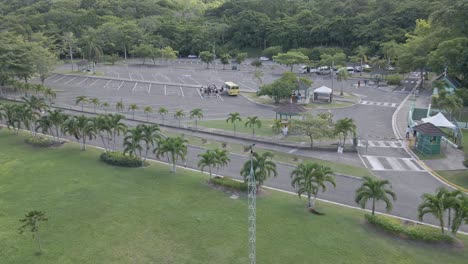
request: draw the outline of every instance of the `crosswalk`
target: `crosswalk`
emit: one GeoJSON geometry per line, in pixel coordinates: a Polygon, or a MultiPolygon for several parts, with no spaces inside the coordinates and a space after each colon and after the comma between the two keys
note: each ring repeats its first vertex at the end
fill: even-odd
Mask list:
{"type": "Polygon", "coordinates": [[[387,141],[367,140],[359,140],[358,142],[358,146],[361,147],[368,147],[387,148],[403,148],[403,146],[401,142],[399,141],[387,141]]]}
{"type": "Polygon", "coordinates": [[[391,107],[395,107],[399,104],[396,103],[382,102],[365,101],[361,101],[360,104],[365,105],[373,105],[378,106],[391,107]]]}
{"type": "Polygon", "coordinates": [[[363,155],[362,157],[366,160],[371,170],[378,171],[410,171],[421,172],[425,170],[419,165],[415,159],[409,158],[386,157],[382,156],[371,156],[363,155]]]}

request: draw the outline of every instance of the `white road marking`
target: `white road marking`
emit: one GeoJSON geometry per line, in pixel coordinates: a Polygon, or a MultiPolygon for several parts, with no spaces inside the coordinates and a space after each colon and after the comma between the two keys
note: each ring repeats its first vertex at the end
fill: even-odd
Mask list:
{"type": "Polygon", "coordinates": [[[57,79],[51,82],[56,82],[68,76],[62,76],[62,77],[57,79]]]}
{"type": "Polygon", "coordinates": [[[92,83],[91,82],[90,86],[94,85],[99,79],[97,79],[92,83]]]}
{"type": "Polygon", "coordinates": [[[119,91],[120,89],[123,85],[125,81],[121,81],[123,82],[118,86],[117,90],[119,91]]]}
{"type": "Polygon", "coordinates": [[[402,159],[407,166],[412,170],[417,171],[424,171],[420,169],[411,161],[413,160],[409,158],[405,158],[403,159],[402,159]]]}
{"type": "Polygon", "coordinates": [[[104,86],[103,88],[105,89],[109,84],[110,82],[111,84],[112,80],[109,80],[104,86]]]}
{"type": "Polygon", "coordinates": [[[179,80],[183,83],[185,83],[182,78],[178,77],[179,80]]]}
{"type": "Polygon", "coordinates": [[[140,72],[136,73],[139,75],[142,80],[145,80],[141,73],[140,72]]]}
{"type": "Polygon", "coordinates": [[[135,84],[132,90],[132,92],[134,92],[138,84],[138,82],[135,82],[135,84]]]}
{"type": "Polygon", "coordinates": [[[78,85],[79,85],[88,80],[88,78],[85,78],[85,79],[78,83],[78,85]]]}
{"type": "Polygon", "coordinates": [[[151,86],[152,84],[150,82],[148,89],[148,94],[149,94],[151,90],[151,86]]]}
{"type": "Polygon", "coordinates": [[[224,101],[222,97],[218,94],[217,93],[217,97],[222,101],[224,101]]]}
{"type": "Polygon", "coordinates": [[[399,163],[397,159],[392,157],[390,157],[386,158],[386,159],[392,168],[393,170],[402,171],[400,170],[405,170],[405,169],[401,163],[399,163]]]}
{"type": "Polygon", "coordinates": [[[185,96],[183,92],[182,86],[179,86],[181,94],[183,97],[185,96]]]}
{"type": "Polygon", "coordinates": [[[296,152],[299,150],[297,149],[292,149],[287,152],[291,154],[296,152]]]}
{"type": "Polygon", "coordinates": [[[164,93],[166,97],[167,95],[167,87],[168,86],[164,85],[164,93]]]}
{"type": "Polygon", "coordinates": [[[50,76],[44,80],[46,81],[56,76],[57,76],[57,74],[53,74],[55,75],[50,76]]]}
{"type": "Polygon", "coordinates": [[[372,170],[384,170],[384,169],[383,165],[379,162],[377,157],[371,156],[365,156],[369,162],[372,168],[372,170]]]}
{"type": "Polygon", "coordinates": [[[196,89],[201,99],[204,100],[204,99],[199,89],[198,88],[196,89]]]}

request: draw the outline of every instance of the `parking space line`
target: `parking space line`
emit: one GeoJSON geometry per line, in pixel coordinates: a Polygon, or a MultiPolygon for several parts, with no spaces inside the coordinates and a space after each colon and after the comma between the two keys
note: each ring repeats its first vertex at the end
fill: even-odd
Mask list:
{"type": "Polygon", "coordinates": [[[103,88],[105,89],[112,80],[109,80],[105,85],[103,88]]]}
{"type": "Polygon", "coordinates": [[[119,91],[122,86],[123,85],[125,81],[121,81],[123,82],[119,85],[117,90],[119,91]]]}
{"type": "Polygon", "coordinates": [[[196,80],[192,77],[190,76],[189,78],[199,85],[201,85],[201,83],[196,80]]]}
{"type": "Polygon", "coordinates": [[[134,80],[132,78],[132,74],[130,73],[128,73],[131,80],[134,80]]]}
{"type": "Polygon", "coordinates": [[[50,76],[44,80],[46,81],[56,76],[57,76],[57,74],[53,74],[55,75],[50,76]]]}
{"type": "Polygon", "coordinates": [[[151,89],[151,85],[152,85],[150,82],[148,89],[148,93],[150,93],[151,89]]]}
{"type": "Polygon", "coordinates": [[[136,73],[139,75],[142,80],[145,80],[141,73],[140,72],[136,73]]]}
{"type": "Polygon", "coordinates": [[[62,76],[62,77],[51,82],[56,82],[68,76],[62,76]]]}
{"type": "Polygon", "coordinates": [[[220,95],[218,93],[217,96],[221,101],[224,101],[220,95]]]}
{"type": "Polygon", "coordinates": [[[135,84],[132,90],[132,92],[134,92],[138,84],[138,82],[135,82],[135,84]]]}
{"type": "Polygon", "coordinates": [[[183,91],[182,86],[179,86],[182,96],[184,97],[184,95],[183,91]]]}
{"type": "Polygon", "coordinates": [[[166,97],[167,95],[167,87],[168,86],[164,85],[164,93],[166,97]]]}
{"type": "Polygon", "coordinates": [[[204,100],[204,99],[199,89],[198,88],[196,89],[201,99],[204,100]]]}
{"type": "Polygon", "coordinates": [[[185,83],[182,78],[178,77],[179,80],[183,83],[185,83]]]}
{"type": "Polygon", "coordinates": [[[78,85],[79,85],[88,80],[88,78],[85,78],[85,79],[78,83],[78,85]]]}
{"type": "Polygon", "coordinates": [[[76,79],[76,77],[73,77],[73,78],[65,82],[64,84],[67,84],[76,79]]]}
{"type": "Polygon", "coordinates": [[[92,83],[89,85],[92,86],[101,79],[97,79],[92,83]]]}

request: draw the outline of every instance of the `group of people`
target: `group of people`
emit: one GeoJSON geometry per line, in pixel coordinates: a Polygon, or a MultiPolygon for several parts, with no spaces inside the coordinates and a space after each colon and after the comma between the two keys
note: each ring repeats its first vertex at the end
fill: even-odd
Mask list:
{"type": "Polygon", "coordinates": [[[296,93],[297,92],[293,92],[291,95],[291,99],[292,103],[296,103],[301,100],[302,96],[300,92],[299,91],[296,96],[296,93]]]}
{"type": "Polygon", "coordinates": [[[219,90],[215,84],[212,84],[205,88],[206,87],[201,87],[200,89],[200,93],[204,96],[217,96],[218,94],[221,95],[224,91],[224,87],[222,86],[219,90]]]}

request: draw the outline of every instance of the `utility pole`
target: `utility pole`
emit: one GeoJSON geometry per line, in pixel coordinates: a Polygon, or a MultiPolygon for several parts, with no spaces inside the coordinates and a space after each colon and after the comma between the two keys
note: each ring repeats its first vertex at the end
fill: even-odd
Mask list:
{"type": "Polygon", "coordinates": [[[248,236],[249,252],[249,256],[250,264],[256,264],[256,194],[257,190],[256,185],[253,166],[253,152],[254,154],[253,148],[255,144],[250,145],[250,173],[248,179],[248,230],[249,234],[248,236]]]}

